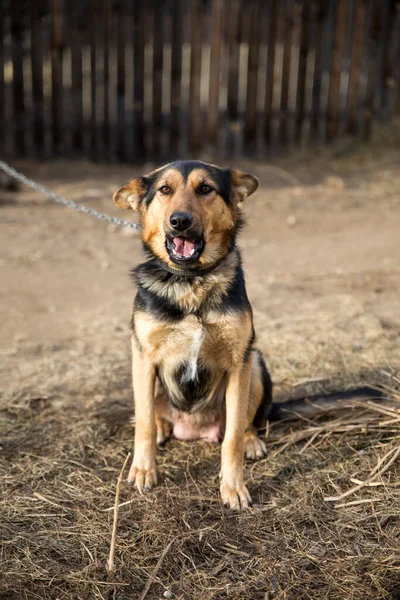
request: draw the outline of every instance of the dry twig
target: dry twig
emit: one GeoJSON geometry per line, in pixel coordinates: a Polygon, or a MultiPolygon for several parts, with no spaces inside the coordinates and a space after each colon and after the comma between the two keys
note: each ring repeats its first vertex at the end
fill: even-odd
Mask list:
{"type": "Polygon", "coordinates": [[[378,465],[372,470],[369,478],[347,491],[338,496],[325,497],[325,501],[330,502],[336,502],[341,500],[345,498],[354,493],[360,489],[366,486],[387,471],[390,467],[396,460],[400,453],[400,447],[396,447],[398,448],[391,449],[383,458],[379,460],[378,465]],[[379,470],[381,466],[390,455],[393,454],[392,458],[389,461],[383,468],[384,469],[379,470]]]}
{"type": "Polygon", "coordinates": [[[120,486],[125,468],[130,457],[131,453],[129,452],[126,457],[123,464],[122,468],[118,477],[116,489],[114,511],[113,525],[112,532],[111,540],[109,557],[107,565],[107,570],[109,574],[113,573],[115,569],[114,561],[114,557],[116,545],[116,534],[118,518],[119,502],[119,498],[120,486]]]}
{"type": "Polygon", "coordinates": [[[141,594],[139,600],[144,600],[148,592],[153,581],[154,581],[159,570],[160,569],[164,559],[172,545],[175,540],[171,540],[164,549],[158,560],[156,565],[149,577],[141,594]]]}

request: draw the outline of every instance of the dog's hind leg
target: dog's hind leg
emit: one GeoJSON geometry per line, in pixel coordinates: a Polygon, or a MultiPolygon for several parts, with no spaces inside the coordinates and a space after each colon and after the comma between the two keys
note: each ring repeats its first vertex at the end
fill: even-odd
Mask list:
{"type": "Polygon", "coordinates": [[[170,438],[173,420],[172,412],[165,394],[162,388],[159,384],[156,384],[156,395],[154,403],[155,413],[156,431],[157,429],[156,440],[157,446],[161,446],[170,438]]]}
{"type": "Polygon", "coordinates": [[[245,434],[244,447],[244,453],[246,458],[252,460],[259,459],[266,455],[267,451],[265,443],[258,436],[258,431],[265,428],[268,415],[272,400],[272,384],[271,379],[265,365],[263,357],[259,351],[253,349],[252,356],[252,363],[250,389],[248,411],[248,423],[245,434]]]}

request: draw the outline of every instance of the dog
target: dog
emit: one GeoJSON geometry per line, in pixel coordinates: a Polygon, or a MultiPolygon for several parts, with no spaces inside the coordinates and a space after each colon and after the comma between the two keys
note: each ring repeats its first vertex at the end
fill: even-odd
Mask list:
{"type": "Polygon", "coordinates": [[[266,454],[266,445],[257,435],[265,427],[272,398],[272,382],[261,353],[254,347],[255,337],[251,306],[247,296],[240,252],[235,242],[244,222],[240,206],[259,186],[256,176],[198,161],[178,161],[166,165],[118,189],[113,196],[114,204],[121,209],[132,209],[140,213],[142,244],[148,259],[133,270],[137,289],[132,318],[132,371],[136,423],[133,460],[128,479],[141,491],[157,484],[156,448],[172,435],[181,440],[203,439],[214,443],[222,439],[220,481],[222,502],[234,510],[251,506],[251,499],[243,478],[244,457],[257,460],[266,454]]]}
{"type": "Polygon", "coordinates": [[[132,371],[136,422],[133,462],[127,479],[141,491],[157,484],[156,448],[171,436],[183,440],[202,439],[213,443],[222,439],[220,481],[220,490],[223,503],[235,510],[251,506],[251,499],[243,478],[244,457],[258,460],[266,454],[266,446],[257,434],[265,428],[267,420],[296,419],[301,415],[310,418],[322,411],[332,410],[338,401],[385,397],[382,393],[368,386],[328,394],[303,397],[272,404],[272,382],[261,353],[254,347],[255,339],[251,306],[247,296],[240,252],[235,242],[244,224],[241,205],[259,186],[257,178],[250,174],[197,161],[178,161],[166,165],[118,189],[113,196],[114,204],[121,209],[132,209],[140,213],[142,244],[148,260],[132,270],[137,287],[132,320],[132,371]]]}

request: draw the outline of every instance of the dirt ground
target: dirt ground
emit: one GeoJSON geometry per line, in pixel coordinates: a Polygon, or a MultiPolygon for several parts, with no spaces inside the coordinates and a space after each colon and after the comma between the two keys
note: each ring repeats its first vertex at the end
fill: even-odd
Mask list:
{"type": "MultiPolygon", "coordinates": [[[[380,458],[394,457],[400,436],[399,417],[362,409],[313,423],[276,424],[270,429],[268,458],[246,466],[246,477],[256,508],[239,516],[221,508],[218,497],[219,448],[201,443],[172,442],[159,452],[160,484],[157,490],[141,498],[123,482],[120,501],[129,503],[120,509],[115,572],[110,578],[105,570],[109,547],[116,479],[132,443],[129,326],[134,289],[127,273],[142,259],[139,236],[56,205],[26,187],[17,192],[0,192],[0,366],[3,494],[1,505],[2,548],[0,598],[73,598],[290,599],[367,599],[400,598],[398,460],[370,486],[346,497],[345,506],[326,501],[325,496],[339,495],[369,477],[380,458]]],[[[248,224],[241,238],[248,291],[254,310],[258,344],[266,356],[279,395],[288,395],[296,385],[311,390],[342,388],[361,382],[382,383],[390,387],[390,396],[396,401],[400,356],[400,150],[371,146],[333,158],[332,154],[307,155],[272,164],[243,161],[236,165],[259,176],[262,188],[244,206],[248,224]]],[[[14,166],[61,195],[114,215],[135,218],[112,207],[113,190],[141,172],[135,167],[68,162],[41,164],[25,161],[14,166]]]]}

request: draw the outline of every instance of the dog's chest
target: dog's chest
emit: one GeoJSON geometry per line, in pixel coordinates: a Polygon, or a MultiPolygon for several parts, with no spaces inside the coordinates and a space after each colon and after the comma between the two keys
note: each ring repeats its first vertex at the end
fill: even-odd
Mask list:
{"type": "Polygon", "coordinates": [[[182,364],[179,377],[182,384],[197,380],[198,378],[198,373],[199,357],[206,334],[206,330],[203,324],[199,322],[196,326],[190,329],[184,337],[183,343],[182,364]]]}
{"type": "Polygon", "coordinates": [[[160,349],[160,361],[163,365],[165,369],[179,371],[179,379],[183,385],[198,378],[200,364],[204,362],[204,351],[208,344],[210,335],[209,328],[201,320],[194,316],[189,316],[181,320],[183,321],[170,329],[165,341],[164,347],[160,349]]]}
{"type": "Polygon", "coordinates": [[[189,315],[177,323],[165,325],[155,326],[145,332],[145,327],[138,327],[139,340],[146,348],[157,366],[157,372],[165,390],[170,399],[179,410],[196,410],[207,405],[220,395],[220,389],[224,374],[218,359],[218,355],[223,355],[224,349],[215,326],[193,315],[189,315]]]}

